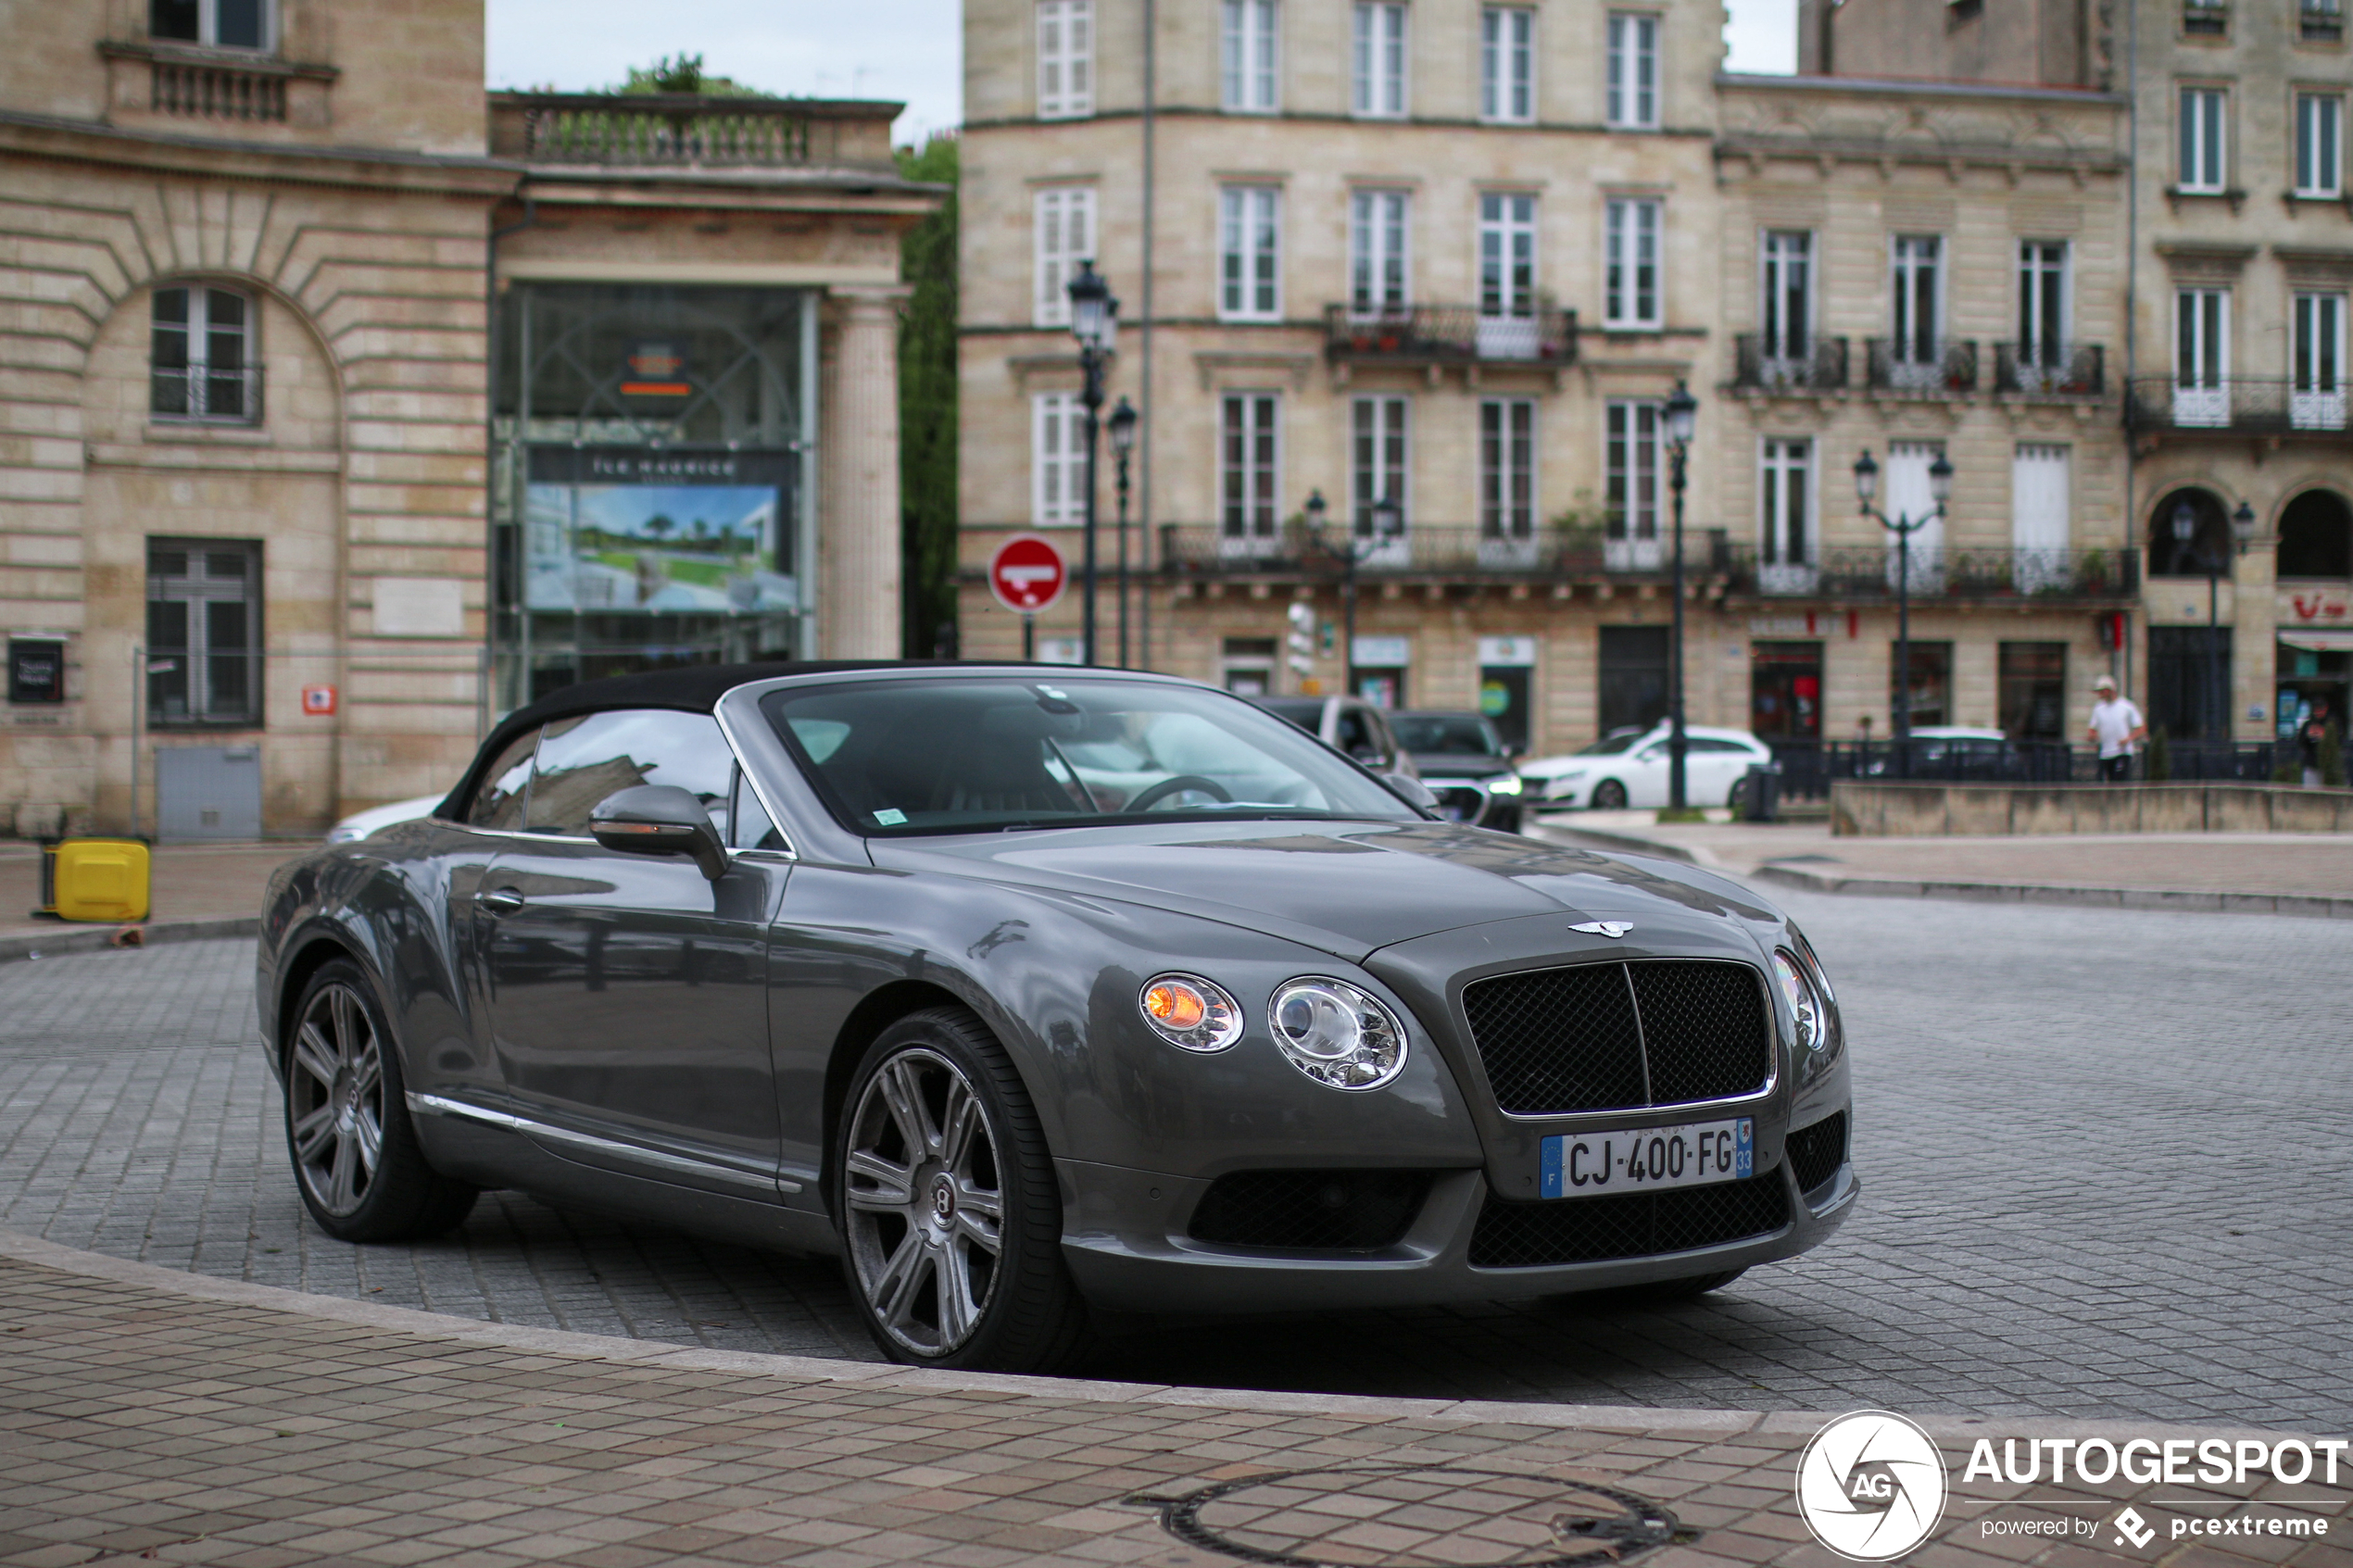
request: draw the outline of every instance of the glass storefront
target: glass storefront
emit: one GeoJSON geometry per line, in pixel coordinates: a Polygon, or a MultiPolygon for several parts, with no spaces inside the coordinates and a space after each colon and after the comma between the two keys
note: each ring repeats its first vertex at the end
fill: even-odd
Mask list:
{"type": "Polygon", "coordinates": [[[815,390],[815,295],[790,289],[515,282],[501,300],[492,497],[496,705],[503,711],[580,680],[678,665],[801,655],[813,521],[802,472],[815,390]]]}

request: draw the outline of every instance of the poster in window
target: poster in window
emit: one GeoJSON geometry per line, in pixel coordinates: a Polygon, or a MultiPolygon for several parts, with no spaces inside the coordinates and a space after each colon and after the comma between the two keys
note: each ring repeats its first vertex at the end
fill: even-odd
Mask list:
{"type": "Polygon", "coordinates": [[[595,612],[746,614],[796,610],[799,601],[790,548],[798,455],[786,451],[536,445],[530,452],[525,504],[525,603],[531,609],[595,612]]]}

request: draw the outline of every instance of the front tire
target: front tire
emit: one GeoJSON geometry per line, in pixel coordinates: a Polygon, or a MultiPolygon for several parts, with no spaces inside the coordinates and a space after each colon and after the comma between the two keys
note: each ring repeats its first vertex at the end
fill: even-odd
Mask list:
{"type": "Polygon", "coordinates": [[[1026,1091],[1003,1048],[979,1019],[963,1008],[940,1008],[911,1015],[889,1027],[870,1047],[850,1084],[831,1153],[830,1186],[838,1202],[847,1280],[877,1345],[893,1360],[917,1366],[1049,1373],[1068,1365],[1085,1347],[1086,1311],[1061,1257],[1061,1205],[1050,1152],[1026,1091]]]}
{"type": "Polygon", "coordinates": [[[1594,787],[1589,808],[1600,810],[1618,810],[1626,809],[1628,802],[1628,793],[1623,784],[1614,779],[1603,781],[1594,787]]]}
{"type": "Polygon", "coordinates": [[[361,969],[339,959],[320,968],[302,993],[285,1058],[285,1119],[289,1153],[303,1201],[320,1228],[340,1240],[358,1243],[420,1239],[440,1235],[462,1223],[477,1198],[478,1189],[439,1175],[425,1160],[407,1109],[398,1049],[361,969]]]}

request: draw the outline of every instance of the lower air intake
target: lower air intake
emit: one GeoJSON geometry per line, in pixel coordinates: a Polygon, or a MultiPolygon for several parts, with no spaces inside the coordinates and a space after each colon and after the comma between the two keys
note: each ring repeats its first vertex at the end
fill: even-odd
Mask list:
{"type": "Polygon", "coordinates": [[[1788,1198],[1779,1170],[1744,1180],[1655,1193],[1533,1202],[1487,1198],[1470,1242],[1470,1263],[1478,1268],[1520,1268],[1638,1258],[1698,1248],[1771,1235],[1789,1224],[1788,1198]]]}
{"type": "Polygon", "coordinates": [[[1246,1246],[1291,1250],[1370,1250],[1390,1246],[1401,1240],[1419,1212],[1433,1180],[1428,1172],[1322,1170],[1274,1170],[1233,1173],[1216,1179],[1195,1210],[1188,1233],[1195,1240],[1219,1245],[1246,1246]]]}

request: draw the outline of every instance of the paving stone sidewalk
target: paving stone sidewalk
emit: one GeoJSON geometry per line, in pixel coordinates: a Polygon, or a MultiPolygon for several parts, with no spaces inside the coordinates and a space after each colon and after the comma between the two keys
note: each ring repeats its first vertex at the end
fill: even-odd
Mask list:
{"type": "MultiPolygon", "coordinates": [[[[650,1568],[655,1564],[954,1565],[1146,1563],[1176,1568],[1250,1562],[1401,1568],[1642,1561],[1666,1568],[1739,1563],[1828,1568],[1837,1561],[1809,1537],[1792,1496],[1796,1460],[1818,1417],[1495,1406],[1229,1393],[943,1374],[677,1349],[449,1320],[182,1276],[0,1235],[0,1564],[27,1568],[157,1562],[258,1568],[322,1562],[650,1568]]],[[[2172,1518],[2295,1519],[2347,1529],[2342,1486],[2020,1486],[1957,1479],[1973,1436],[2031,1436],[2057,1427],[1946,1422],[1932,1429],[1956,1483],[1934,1537],[1910,1560],[1931,1568],[2165,1562],[2178,1568],[2344,1568],[2353,1556],[2332,1538],[2259,1537],[2176,1544],[2172,1518]],[[1988,1521],[2063,1521],[2070,1538],[1988,1535],[1988,1521]],[[2141,1549],[2111,1534],[2128,1501],[2158,1531],[2141,1549]]],[[[2076,1436],[2201,1436],[2155,1427],[2082,1429],[2076,1436]]]]}

